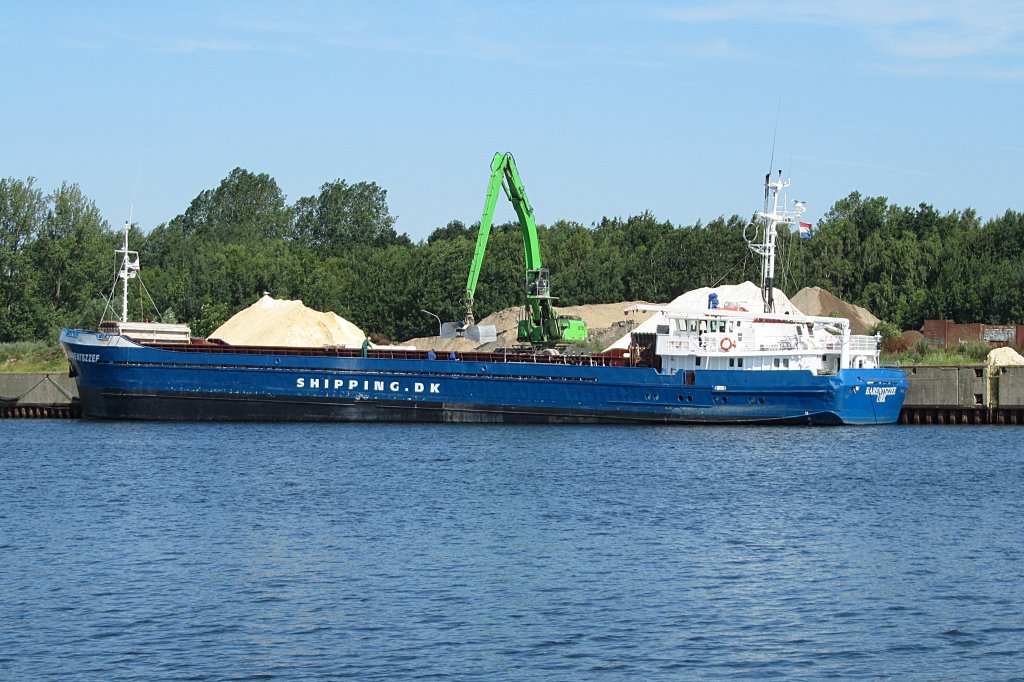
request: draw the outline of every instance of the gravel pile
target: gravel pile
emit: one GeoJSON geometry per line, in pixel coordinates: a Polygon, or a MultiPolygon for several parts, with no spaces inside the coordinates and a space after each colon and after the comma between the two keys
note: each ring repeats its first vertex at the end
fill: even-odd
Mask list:
{"type": "Polygon", "coordinates": [[[819,287],[809,287],[801,290],[791,299],[793,304],[804,314],[814,316],[828,316],[846,318],[851,322],[851,334],[862,335],[869,334],[870,330],[881,321],[870,312],[861,307],[843,301],[826,290],[819,287]]]}

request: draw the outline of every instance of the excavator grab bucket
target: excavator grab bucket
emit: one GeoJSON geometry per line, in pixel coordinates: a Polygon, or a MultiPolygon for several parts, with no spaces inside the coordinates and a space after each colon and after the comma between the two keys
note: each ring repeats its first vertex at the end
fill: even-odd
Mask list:
{"type": "Polygon", "coordinates": [[[465,333],[466,338],[478,343],[487,343],[497,341],[496,327],[493,325],[472,325],[466,328],[465,333]]]}
{"type": "Polygon", "coordinates": [[[440,331],[440,337],[443,339],[451,339],[460,338],[464,336],[465,325],[461,322],[446,322],[442,324],[440,331]]]}
{"type": "Polygon", "coordinates": [[[441,327],[441,338],[446,339],[465,338],[477,343],[489,343],[497,340],[496,326],[492,325],[479,325],[475,324],[467,325],[463,322],[446,322],[441,327]]]}

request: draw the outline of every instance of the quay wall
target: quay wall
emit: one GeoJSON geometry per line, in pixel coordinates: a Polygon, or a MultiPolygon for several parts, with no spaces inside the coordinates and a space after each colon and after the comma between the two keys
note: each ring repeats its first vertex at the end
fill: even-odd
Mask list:
{"type": "Polygon", "coordinates": [[[952,367],[907,367],[908,390],[899,421],[904,424],[1024,424],[1024,366],[994,366],[979,365],[952,367]]]}
{"type": "Polygon", "coordinates": [[[0,373],[0,418],[81,418],[81,408],[75,380],[65,372],[39,372],[35,373],[0,373]]]}

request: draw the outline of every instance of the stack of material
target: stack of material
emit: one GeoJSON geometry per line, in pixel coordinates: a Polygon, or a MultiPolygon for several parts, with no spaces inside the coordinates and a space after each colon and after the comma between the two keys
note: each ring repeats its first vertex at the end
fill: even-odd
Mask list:
{"type": "Polygon", "coordinates": [[[806,315],[836,317],[849,319],[851,334],[862,335],[869,334],[871,329],[881,321],[869,311],[863,308],[843,301],[826,290],[819,287],[808,287],[801,290],[793,297],[792,302],[806,315]]]}
{"type": "Polygon", "coordinates": [[[320,312],[306,307],[301,300],[277,300],[266,294],[251,306],[239,312],[211,334],[209,338],[220,340],[232,345],[248,345],[298,347],[321,347],[325,345],[360,348],[367,336],[357,326],[332,312],[320,312]]]}
{"type": "MultiPolygon", "coordinates": [[[[714,287],[705,287],[689,291],[679,296],[666,306],[673,309],[682,310],[706,310],[708,306],[708,298],[711,293],[716,293],[718,298],[718,306],[722,308],[742,308],[752,312],[761,312],[765,309],[760,287],[749,281],[739,284],[714,287]]],[[[800,314],[800,310],[790,300],[785,293],[776,288],[774,294],[775,314],[800,314]]]]}
{"type": "Polygon", "coordinates": [[[916,348],[925,337],[920,331],[914,330],[905,330],[900,334],[899,338],[905,341],[907,348],[916,348]]]}
{"type": "Polygon", "coordinates": [[[1021,355],[1011,347],[1000,347],[990,351],[987,357],[987,365],[992,366],[1019,365],[1024,365],[1024,356],[1021,355]]]}

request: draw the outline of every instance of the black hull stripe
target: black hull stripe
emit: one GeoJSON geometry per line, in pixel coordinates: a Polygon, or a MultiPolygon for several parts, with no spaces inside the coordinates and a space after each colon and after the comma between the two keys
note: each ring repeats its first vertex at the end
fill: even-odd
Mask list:
{"type": "Polygon", "coordinates": [[[295,397],[251,396],[191,393],[117,392],[87,389],[83,393],[83,417],[95,419],[120,419],[189,421],[359,422],[458,423],[636,424],[796,424],[839,425],[843,421],[833,412],[763,417],[752,415],[709,413],[713,409],[657,414],[637,412],[578,410],[566,408],[553,409],[416,401],[304,399],[295,397]]]}

